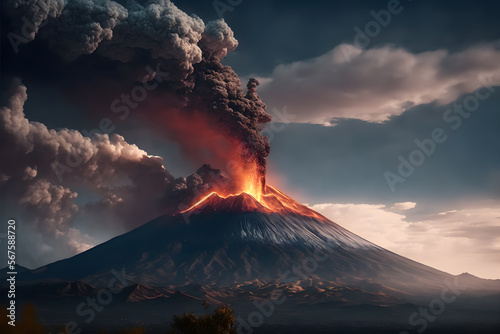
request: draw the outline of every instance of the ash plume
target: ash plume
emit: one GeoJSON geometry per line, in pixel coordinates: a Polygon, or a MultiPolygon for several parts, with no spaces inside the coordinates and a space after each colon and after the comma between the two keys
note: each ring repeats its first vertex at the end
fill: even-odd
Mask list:
{"type": "Polygon", "coordinates": [[[178,212],[180,207],[190,203],[201,195],[227,187],[233,183],[225,169],[224,163],[235,157],[245,167],[256,163],[261,182],[265,183],[265,161],[270,149],[268,140],[259,132],[271,118],[265,111],[265,106],[256,92],[257,80],[249,80],[246,94],[237,75],[230,67],[222,65],[221,60],[239,45],[232,31],[223,19],[205,23],[199,17],[185,13],[168,0],[124,1],[98,0],[7,0],[2,3],[2,101],[0,113],[0,133],[3,161],[0,173],[2,196],[3,213],[10,207],[21,207],[34,243],[42,243],[39,248],[48,249],[47,253],[35,255],[46,259],[32,258],[25,264],[36,266],[42,262],[72,255],[102,241],[92,238],[97,230],[106,238],[129,230],[161,214],[178,212]],[[181,146],[189,144],[188,138],[193,131],[221,137],[230,145],[229,149],[217,147],[215,140],[207,149],[214,150],[212,161],[206,161],[198,149],[186,150],[187,154],[202,164],[213,161],[220,170],[205,164],[190,176],[175,178],[169,173],[162,158],[150,154],[127,141],[120,135],[96,134],[88,138],[78,131],[69,129],[50,129],[42,123],[29,121],[23,112],[30,86],[45,85],[56,87],[91,116],[109,108],[110,103],[116,96],[143,81],[145,68],[159,69],[168,75],[158,79],[158,73],[152,72],[146,80],[161,82],[143,104],[140,115],[151,121],[152,129],[176,139],[181,146]],[[175,117],[186,124],[186,129],[169,129],[169,121],[175,117]],[[85,205],[76,201],[88,191],[98,197],[85,205]],[[68,159],[74,163],[69,170],[59,166],[68,166],[68,159]],[[22,78],[11,81],[12,76],[22,78]]]}
{"type": "Polygon", "coordinates": [[[194,83],[194,88],[188,95],[190,103],[188,107],[197,110],[203,110],[216,119],[218,124],[222,124],[222,128],[230,137],[235,139],[240,144],[238,150],[241,155],[244,166],[256,162],[258,166],[262,182],[265,182],[266,157],[270,154],[270,146],[268,138],[261,135],[260,130],[263,124],[271,121],[271,116],[265,112],[265,105],[255,91],[259,81],[251,78],[247,86],[248,90],[246,96],[242,90],[240,81],[235,72],[228,66],[224,66],[216,59],[203,61],[195,66],[195,70],[192,76],[194,83]]]}
{"type": "Polygon", "coordinates": [[[80,215],[85,214],[97,217],[106,213],[114,218],[109,222],[117,221],[128,230],[134,228],[145,218],[151,219],[164,213],[175,213],[182,202],[192,201],[196,195],[214,190],[218,190],[228,182],[224,173],[207,165],[202,166],[197,172],[187,177],[175,178],[165,169],[163,158],[149,155],[135,145],[128,144],[123,137],[118,135],[96,134],[91,138],[83,136],[79,131],[66,129],[55,130],[49,129],[41,123],[28,121],[22,109],[28,97],[25,86],[15,79],[4,94],[0,114],[0,139],[2,143],[2,164],[0,172],[0,183],[2,187],[2,204],[9,203],[14,199],[19,199],[17,204],[24,209],[33,225],[45,234],[54,235],[67,232],[72,226],[72,221],[80,215]],[[79,194],[71,189],[81,186],[99,194],[100,200],[85,206],[78,206],[72,202],[79,194]]]}
{"type": "MultiPolygon", "coordinates": [[[[78,96],[82,104],[89,103],[84,93],[90,87],[99,85],[98,95],[124,87],[138,79],[138,69],[148,67],[160,69],[169,76],[162,78],[162,87],[151,93],[159,102],[149,109],[161,108],[165,118],[169,118],[169,110],[164,108],[174,98],[176,111],[184,112],[186,117],[191,117],[193,110],[206,116],[212,125],[231,140],[235,142],[244,166],[256,162],[263,181],[265,174],[265,159],[269,153],[269,141],[259,133],[261,128],[271,119],[265,110],[265,105],[255,91],[259,81],[252,79],[247,86],[248,94],[243,93],[238,75],[230,67],[222,65],[220,61],[238,45],[233,32],[223,19],[204,23],[199,17],[185,13],[168,0],[155,0],[119,2],[108,0],[70,0],[65,2],[52,0],[8,0],[4,4],[5,12],[10,13],[8,31],[15,32],[27,41],[15,46],[22,49],[28,41],[40,40],[34,48],[46,48],[45,52],[49,58],[55,53],[59,59],[49,59],[48,69],[41,73],[42,77],[58,76],[51,72],[51,65],[61,72],[61,59],[66,60],[64,72],[60,76],[71,86],[69,77],[75,76],[88,87],[75,87],[71,93],[78,96]],[[86,82],[87,73],[78,72],[68,61],[75,61],[86,69],[101,64],[106,67],[105,77],[86,82]],[[22,17],[31,18],[28,30],[22,17]],[[30,33],[26,36],[22,35],[26,31],[30,33]]],[[[147,110],[142,115],[157,114],[157,110],[147,110]]],[[[11,73],[17,77],[21,73],[11,73]]],[[[159,132],[165,131],[166,125],[159,132]]],[[[12,44],[12,33],[9,38],[12,44]]]]}

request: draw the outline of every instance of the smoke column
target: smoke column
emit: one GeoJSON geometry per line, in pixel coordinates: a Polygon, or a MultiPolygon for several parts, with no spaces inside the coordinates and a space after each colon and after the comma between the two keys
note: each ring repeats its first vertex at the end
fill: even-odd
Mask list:
{"type": "MultiPolygon", "coordinates": [[[[248,188],[248,184],[262,188],[265,183],[266,158],[270,150],[268,139],[260,134],[260,130],[271,119],[265,110],[265,105],[255,91],[259,83],[255,78],[248,81],[246,94],[242,89],[238,76],[230,67],[221,65],[221,60],[239,45],[232,31],[222,19],[205,23],[199,17],[185,13],[168,0],[126,1],[94,0],[44,1],[38,0],[8,0],[2,3],[6,16],[2,24],[2,31],[10,33],[6,37],[14,49],[40,55],[44,65],[26,75],[33,76],[38,74],[41,80],[59,76],[63,78],[74,76],[76,81],[86,83],[87,87],[76,87],[71,93],[81,99],[83,105],[89,102],[89,88],[98,87],[96,95],[111,96],[122,88],[126,92],[126,81],[130,85],[140,79],[138,75],[145,67],[160,68],[163,73],[168,73],[158,89],[151,93],[141,107],[141,115],[149,121],[153,129],[178,142],[186,154],[199,163],[213,163],[223,170],[228,170],[228,165],[234,164],[240,172],[231,176],[236,188],[248,188]],[[78,68],[94,68],[98,66],[105,69],[94,83],[85,81],[86,73],[79,72],[78,68]]],[[[6,71],[20,76],[24,68],[22,64],[6,71]]],[[[7,55],[4,62],[16,64],[16,57],[7,55]]]]}

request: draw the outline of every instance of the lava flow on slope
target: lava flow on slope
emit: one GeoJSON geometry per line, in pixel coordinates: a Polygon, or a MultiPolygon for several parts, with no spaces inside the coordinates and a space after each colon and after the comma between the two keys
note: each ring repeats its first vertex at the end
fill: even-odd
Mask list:
{"type": "Polygon", "coordinates": [[[250,212],[273,213],[285,213],[313,217],[325,220],[326,218],[306,206],[295,201],[273,186],[265,185],[261,191],[257,192],[253,191],[256,187],[245,190],[235,194],[224,195],[216,192],[212,192],[198,201],[189,208],[179,213],[198,212],[250,212]]]}

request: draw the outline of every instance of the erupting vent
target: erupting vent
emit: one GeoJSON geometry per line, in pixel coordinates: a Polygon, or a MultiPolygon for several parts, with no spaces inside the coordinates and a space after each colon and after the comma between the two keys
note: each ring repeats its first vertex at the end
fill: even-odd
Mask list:
{"type": "Polygon", "coordinates": [[[260,199],[254,194],[247,191],[243,191],[237,194],[223,195],[216,192],[213,192],[198,201],[189,208],[181,212],[182,213],[193,211],[206,213],[215,212],[235,212],[239,213],[244,212],[279,213],[285,213],[303,215],[323,219],[327,219],[304,205],[298,203],[287,196],[279,190],[267,184],[260,194],[260,199]]]}

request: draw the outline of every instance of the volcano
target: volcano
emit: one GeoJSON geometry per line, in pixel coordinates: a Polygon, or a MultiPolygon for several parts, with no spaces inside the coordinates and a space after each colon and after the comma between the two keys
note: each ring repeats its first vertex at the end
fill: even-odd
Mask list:
{"type": "MultiPolygon", "coordinates": [[[[273,315],[275,321],[297,321],[298,311],[304,319],[319,321],[332,320],[332,312],[342,319],[355,318],[354,314],[369,320],[394,319],[396,312],[403,319],[407,319],[409,305],[425,303],[426,298],[439,296],[444,287],[451,284],[458,286],[465,280],[473,298],[490,298],[500,292],[500,281],[485,280],[472,276],[454,276],[395,254],[354,234],[304,205],[298,203],[274,187],[266,186],[259,199],[247,192],[230,195],[211,193],[196,202],[188,209],[175,215],[162,216],[140,227],[77,255],[22,274],[20,278],[27,285],[53,281],[82,282],[98,289],[105,288],[112,277],[112,271],[124,271],[130,279],[131,288],[125,289],[120,293],[128,293],[119,300],[154,305],[147,315],[152,317],[160,305],[170,305],[172,313],[186,311],[177,309],[180,298],[184,307],[196,309],[202,300],[215,304],[230,303],[239,314],[252,311],[252,301],[268,299],[271,293],[278,291],[289,301],[273,315]]],[[[471,316],[490,314],[499,310],[498,305],[485,302],[486,313],[479,307],[471,316]]],[[[161,306],[164,318],[167,306],[161,306]]]]}
{"type": "Polygon", "coordinates": [[[29,273],[33,279],[54,279],[79,280],[97,285],[104,274],[114,267],[123,267],[141,283],[166,287],[188,283],[208,285],[240,284],[256,280],[265,282],[281,280],[284,273],[293,270],[298,274],[308,258],[321,262],[310,277],[322,281],[335,281],[342,280],[352,285],[357,281],[368,279],[373,282],[386,283],[391,280],[399,289],[401,285],[412,288],[435,284],[449,275],[396,255],[350,232],[304,205],[298,203],[274,187],[268,186],[260,201],[250,193],[244,192],[233,195],[224,196],[214,192],[195,203],[192,207],[173,216],[162,216],[134,230],[68,259],[57,262],[29,273]]]}

